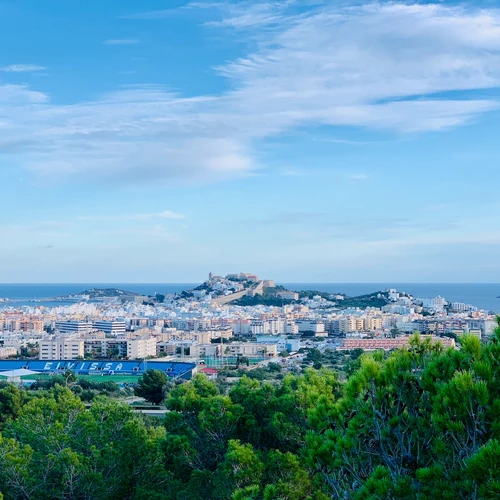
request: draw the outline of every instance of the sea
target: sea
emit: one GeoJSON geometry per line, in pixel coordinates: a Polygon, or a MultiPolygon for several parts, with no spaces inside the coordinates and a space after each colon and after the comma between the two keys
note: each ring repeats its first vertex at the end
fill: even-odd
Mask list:
{"type": "MultiPolygon", "coordinates": [[[[479,308],[500,313],[500,283],[280,283],[288,289],[297,291],[302,290],[314,290],[332,293],[341,293],[351,296],[361,295],[393,288],[399,291],[409,293],[418,298],[431,298],[439,295],[451,302],[461,302],[473,305],[479,308]]],[[[156,293],[167,294],[177,293],[196,286],[200,283],[68,283],[64,284],[0,284],[0,298],[9,299],[9,302],[0,302],[0,308],[23,306],[54,306],[69,303],[51,300],[51,298],[78,294],[90,288],[116,288],[144,295],[152,295],[156,293]]]]}

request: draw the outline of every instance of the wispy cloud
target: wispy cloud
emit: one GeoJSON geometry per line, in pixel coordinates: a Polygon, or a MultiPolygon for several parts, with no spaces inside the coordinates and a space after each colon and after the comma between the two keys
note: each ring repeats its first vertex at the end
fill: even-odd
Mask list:
{"type": "MultiPolygon", "coordinates": [[[[202,10],[214,15],[215,19],[208,20],[203,23],[206,26],[232,28],[239,30],[266,26],[289,20],[289,18],[286,14],[289,8],[297,4],[297,0],[283,0],[272,2],[266,1],[253,1],[243,0],[234,2],[228,1],[203,1],[205,2],[194,1],[177,8],[141,12],[128,15],[121,16],[122,19],[153,20],[160,20],[191,11],[202,10]]],[[[321,3],[322,2],[309,2],[310,6],[321,3]]]]}
{"type": "Polygon", "coordinates": [[[141,42],[137,39],[111,39],[104,41],[104,44],[109,45],[129,45],[138,44],[141,42]]]}
{"type": "Polygon", "coordinates": [[[276,25],[286,20],[290,20],[285,13],[288,7],[295,2],[285,1],[268,3],[252,2],[243,1],[237,3],[223,2],[209,3],[206,5],[201,2],[194,2],[190,4],[191,8],[213,8],[219,11],[222,17],[218,20],[205,22],[206,26],[233,28],[239,30],[256,28],[257,27],[261,28],[265,26],[276,25]]]}
{"type": "Polygon", "coordinates": [[[100,230],[95,232],[97,236],[101,237],[104,235],[110,235],[118,239],[124,239],[129,242],[131,238],[140,243],[142,239],[155,240],[175,242],[179,242],[182,238],[177,234],[173,233],[161,225],[153,225],[151,226],[145,226],[119,227],[104,231],[100,230]]]}
{"type": "Polygon", "coordinates": [[[47,68],[43,66],[31,64],[14,64],[9,66],[0,67],[0,71],[5,72],[17,73],[28,72],[36,72],[45,71],[47,68]]]}
{"type": "Polygon", "coordinates": [[[281,170],[280,169],[279,175],[287,177],[299,177],[307,175],[311,174],[309,173],[311,172],[305,169],[299,168],[290,167],[292,168],[285,168],[281,170]]]}
{"type": "Polygon", "coordinates": [[[359,174],[353,174],[349,175],[349,179],[352,181],[363,181],[369,178],[368,177],[366,174],[361,174],[361,173],[359,174]]]}
{"type": "MultiPolygon", "coordinates": [[[[23,160],[27,168],[46,178],[109,182],[210,181],[245,175],[256,170],[255,152],[265,139],[306,127],[321,127],[326,135],[334,127],[346,127],[391,130],[401,134],[439,131],[465,124],[484,113],[500,109],[497,98],[477,98],[472,91],[500,87],[500,10],[427,4],[377,3],[350,5],[319,4],[308,10],[288,11],[292,3],[257,2],[253,8],[247,3],[229,6],[224,2],[203,11],[216,19],[204,19],[214,30],[224,26],[255,26],[272,21],[272,30],[237,30],[241,40],[251,42],[245,56],[216,68],[217,73],[228,80],[228,90],[219,94],[186,98],[159,86],[148,86],[124,88],[88,102],[69,105],[50,104],[48,95],[15,85],[0,85],[0,103],[3,117],[2,140],[10,145],[29,137],[33,144],[23,151],[23,160]],[[245,8],[254,18],[242,18],[245,8]]],[[[190,9],[200,8],[202,4],[190,4],[190,9]]]]}
{"type": "Polygon", "coordinates": [[[149,11],[120,16],[121,19],[130,19],[147,20],[151,20],[164,19],[172,15],[178,9],[165,9],[163,10],[149,11]]]}
{"type": "Polygon", "coordinates": [[[239,224],[243,223],[257,225],[284,225],[306,223],[312,221],[317,221],[323,219],[326,214],[321,212],[304,212],[298,211],[296,212],[286,212],[271,214],[266,217],[246,220],[242,221],[235,221],[235,223],[239,224]]]}
{"type": "MultiPolygon", "coordinates": [[[[480,243],[497,242],[500,232],[491,231],[491,225],[498,227],[498,216],[494,222],[490,219],[487,224],[481,223],[476,219],[470,219],[462,221],[451,220],[437,221],[431,219],[401,218],[373,217],[340,220],[333,215],[319,220],[319,224],[309,225],[305,233],[311,241],[332,241],[355,247],[361,242],[379,246],[396,247],[407,245],[427,245],[433,242],[449,244],[463,242],[476,242],[480,243]]],[[[301,231],[290,234],[294,237],[298,237],[304,233],[301,231]]]]}
{"type": "Polygon", "coordinates": [[[186,219],[185,215],[166,210],[161,212],[156,213],[134,214],[110,215],[100,215],[82,216],[78,217],[79,220],[92,221],[117,221],[121,220],[125,221],[138,220],[163,219],[186,219]]]}

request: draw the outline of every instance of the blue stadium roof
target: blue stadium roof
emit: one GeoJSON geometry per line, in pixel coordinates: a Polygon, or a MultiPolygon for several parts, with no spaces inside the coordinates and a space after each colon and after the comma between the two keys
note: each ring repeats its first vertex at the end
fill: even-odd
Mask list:
{"type": "Polygon", "coordinates": [[[45,361],[35,360],[0,360],[0,372],[24,368],[30,370],[41,373],[59,373],[70,370],[78,374],[93,374],[97,373],[112,374],[142,374],[145,370],[150,369],[160,370],[173,378],[191,378],[193,372],[196,367],[195,363],[149,361],[145,362],[139,360],[135,361],[107,360],[103,361],[87,360],[49,360],[45,361]]]}

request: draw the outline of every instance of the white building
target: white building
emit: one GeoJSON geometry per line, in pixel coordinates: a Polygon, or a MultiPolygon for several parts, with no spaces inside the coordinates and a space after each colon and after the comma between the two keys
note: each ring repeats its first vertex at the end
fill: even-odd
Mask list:
{"type": "Polygon", "coordinates": [[[298,351],[301,347],[301,342],[300,338],[289,339],[285,336],[278,336],[280,337],[262,335],[257,337],[257,343],[276,343],[277,345],[278,352],[281,352],[287,350],[290,352],[298,351]]]}
{"type": "Polygon", "coordinates": [[[389,304],[387,305],[382,307],[382,312],[389,313],[393,313],[403,315],[410,315],[415,314],[415,308],[407,305],[399,304],[389,304]]]}
{"type": "Polygon", "coordinates": [[[114,320],[116,321],[95,321],[93,325],[95,329],[105,332],[106,334],[115,336],[120,334],[124,334],[126,330],[126,325],[125,321],[120,321],[114,320]]]}
{"type": "Polygon", "coordinates": [[[79,338],[73,337],[61,336],[57,335],[50,338],[44,339],[39,342],[39,360],[72,360],[80,357],[84,358],[84,340],[79,338]]]}
{"type": "Polygon", "coordinates": [[[440,296],[432,298],[428,299],[422,299],[422,303],[423,307],[434,310],[438,312],[444,311],[443,310],[447,303],[445,299],[440,296]]]}
{"type": "Polygon", "coordinates": [[[270,343],[248,342],[232,342],[234,343],[221,345],[221,349],[223,350],[222,354],[228,356],[262,357],[276,357],[278,354],[278,347],[276,342],[270,343]]]}
{"type": "Polygon", "coordinates": [[[55,330],[62,334],[86,334],[91,332],[94,328],[93,324],[89,322],[75,321],[56,321],[54,327],[55,330]]]}
{"type": "Polygon", "coordinates": [[[359,331],[363,331],[365,328],[365,326],[363,318],[355,316],[346,316],[339,319],[339,333],[346,333],[359,331]]]}
{"type": "Polygon", "coordinates": [[[17,349],[13,347],[1,347],[0,350],[0,359],[5,359],[11,356],[16,356],[17,354],[17,349]]]}
{"type": "Polygon", "coordinates": [[[127,339],[127,357],[132,360],[137,359],[143,359],[147,357],[156,357],[156,340],[152,337],[143,337],[145,338],[131,339],[127,339]]]}
{"type": "Polygon", "coordinates": [[[315,320],[310,320],[305,319],[299,320],[297,322],[299,332],[303,332],[312,331],[315,335],[317,334],[321,335],[322,334],[326,334],[325,328],[325,324],[323,321],[315,320]]]}
{"type": "Polygon", "coordinates": [[[190,355],[197,358],[214,357],[221,355],[221,348],[224,349],[224,344],[198,344],[190,346],[190,355]]]}

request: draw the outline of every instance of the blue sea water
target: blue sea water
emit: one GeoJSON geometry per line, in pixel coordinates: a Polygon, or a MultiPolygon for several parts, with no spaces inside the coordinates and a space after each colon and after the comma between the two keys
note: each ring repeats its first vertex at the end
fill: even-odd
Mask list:
{"type": "Polygon", "coordinates": [[[115,288],[128,291],[142,295],[152,295],[156,293],[166,294],[177,293],[187,289],[193,288],[199,284],[185,283],[166,283],[161,284],[145,283],[89,283],[43,284],[39,283],[35,284],[0,284],[0,298],[9,299],[9,302],[4,303],[0,302],[0,307],[8,307],[25,305],[38,306],[42,305],[47,306],[68,305],[68,302],[50,301],[44,299],[78,294],[91,288],[115,288]]]}
{"type": "MultiPolygon", "coordinates": [[[[420,298],[428,298],[440,295],[451,301],[463,302],[485,309],[500,313],[500,284],[460,283],[328,283],[281,283],[287,288],[293,290],[315,290],[333,293],[343,293],[350,296],[354,296],[392,288],[409,293],[420,298]]],[[[0,284],[0,298],[9,298],[15,302],[0,303],[0,307],[4,306],[33,305],[45,305],[52,306],[58,304],[54,302],[44,302],[43,299],[78,293],[90,288],[117,288],[144,295],[152,295],[156,292],[164,294],[175,293],[195,287],[199,283],[71,283],[65,284],[0,284]],[[34,298],[37,302],[33,303],[34,298]]]]}
{"type": "Polygon", "coordinates": [[[496,313],[500,313],[500,283],[378,283],[283,283],[284,286],[292,290],[302,290],[306,289],[334,293],[343,293],[349,296],[355,296],[393,288],[399,291],[406,292],[417,298],[431,298],[439,295],[451,302],[461,302],[473,305],[481,309],[492,311],[496,313]]]}

